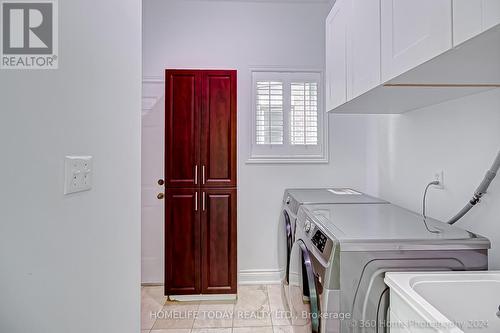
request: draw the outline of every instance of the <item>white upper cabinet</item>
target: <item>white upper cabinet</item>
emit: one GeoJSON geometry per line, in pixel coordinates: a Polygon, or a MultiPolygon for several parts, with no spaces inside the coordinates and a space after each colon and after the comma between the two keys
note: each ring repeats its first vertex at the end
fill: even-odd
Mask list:
{"type": "Polygon", "coordinates": [[[351,13],[349,23],[349,34],[347,54],[347,98],[352,99],[360,95],[377,86],[381,83],[381,69],[380,56],[381,48],[380,17],[380,0],[351,0],[351,13]]]}
{"type": "Polygon", "coordinates": [[[500,87],[500,0],[337,0],[326,21],[326,42],[325,103],[327,112],[368,114],[400,113],[443,102],[452,99],[500,87]]]}
{"type": "Polygon", "coordinates": [[[496,25],[500,24],[500,0],[453,0],[453,44],[457,45],[496,25]]]}
{"type": "Polygon", "coordinates": [[[350,0],[337,0],[326,21],[326,71],[325,80],[326,110],[329,111],[342,104],[347,101],[347,88],[346,84],[347,76],[347,61],[346,57],[347,49],[347,37],[348,31],[347,27],[349,19],[350,0]]]}
{"type": "Polygon", "coordinates": [[[382,81],[387,81],[423,63],[444,52],[452,47],[452,0],[381,0],[381,57],[382,81]]]}
{"type": "Polygon", "coordinates": [[[457,45],[478,34],[482,31],[482,4],[483,0],[453,0],[453,44],[457,45]]]}
{"type": "Polygon", "coordinates": [[[482,0],[483,16],[483,31],[491,28],[499,24],[500,24],[500,0],[482,0]]]}

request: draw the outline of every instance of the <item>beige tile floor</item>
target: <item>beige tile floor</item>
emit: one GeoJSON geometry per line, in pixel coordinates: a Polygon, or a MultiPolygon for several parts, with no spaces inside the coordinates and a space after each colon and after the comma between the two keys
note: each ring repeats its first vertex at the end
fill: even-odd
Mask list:
{"type": "Polygon", "coordinates": [[[233,302],[169,302],[163,295],[163,287],[159,286],[149,287],[142,287],[141,333],[287,333],[292,332],[289,320],[284,314],[285,308],[281,296],[281,290],[279,285],[256,285],[252,286],[238,286],[238,299],[233,302]]]}

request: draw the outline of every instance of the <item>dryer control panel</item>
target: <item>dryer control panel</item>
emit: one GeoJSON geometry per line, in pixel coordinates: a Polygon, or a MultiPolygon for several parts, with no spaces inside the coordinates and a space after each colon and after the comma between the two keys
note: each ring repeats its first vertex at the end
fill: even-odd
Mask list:
{"type": "Polygon", "coordinates": [[[295,235],[295,239],[303,241],[313,257],[321,258],[320,264],[324,266],[334,258],[330,258],[334,252],[333,250],[334,246],[334,241],[332,237],[324,228],[321,221],[314,216],[309,215],[306,209],[300,208],[296,220],[295,235]]]}
{"type": "Polygon", "coordinates": [[[323,253],[327,242],[327,238],[325,234],[322,231],[318,230],[317,229],[314,235],[311,240],[314,246],[315,245],[318,249],[319,251],[323,253]]]}

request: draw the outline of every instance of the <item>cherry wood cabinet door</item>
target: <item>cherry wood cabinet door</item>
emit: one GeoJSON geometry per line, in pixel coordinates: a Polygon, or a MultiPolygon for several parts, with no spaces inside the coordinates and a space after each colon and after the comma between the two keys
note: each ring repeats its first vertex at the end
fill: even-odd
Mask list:
{"type": "Polygon", "coordinates": [[[202,293],[209,294],[236,293],[237,289],[237,244],[236,201],[237,189],[221,189],[202,189],[202,211],[201,215],[202,255],[202,293]]]}
{"type": "Polygon", "coordinates": [[[200,204],[199,199],[200,193],[198,189],[167,189],[166,193],[165,212],[165,295],[200,294],[201,279],[201,275],[200,220],[200,204]]]}
{"type": "Polygon", "coordinates": [[[236,187],[236,166],[237,162],[236,157],[236,146],[237,142],[236,131],[237,124],[236,103],[236,70],[212,70],[203,72],[202,76],[201,129],[201,187],[236,187]]]}
{"type": "Polygon", "coordinates": [[[236,115],[236,70],[166,70],[165,121],[165,184],[166,188],[165,213],[165,295],[171,295],[236,293],[237,278],[236,255],[236,115]]]}
{"type": "Polygon", "coordinates": [[[167,187],[192,187],[199,186],[199,169],[200,117],[201,75],[200,71],[192,70],[166,70],[165,117],[165,181],[167,187]]]}

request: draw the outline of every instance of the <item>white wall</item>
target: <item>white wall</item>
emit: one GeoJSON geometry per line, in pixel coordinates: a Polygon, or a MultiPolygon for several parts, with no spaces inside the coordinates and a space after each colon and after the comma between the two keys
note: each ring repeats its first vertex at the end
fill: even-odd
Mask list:
{"type": "MultiPolygon", "coordinates": [[[[251,115],[251,85],[250,68],[265,66],[324,68],[324,21],[331,6],[327,3],[303,1],[299,3],[244,1],[220,1],[144,0],[143,61],[144,76],[162,76],[165,68],[217,68],[238,70],[238,265],[241,279],[274,279],[278,268],[276,247],[277,225],[283,191],[286,187],[344,185],[365,188],[366,130],[364,118],[356,116],[330,116],[330,163],[321,165],[250,165],[245,163],[248,155],[251,115]]],[[[143,241],[143,282],[163,282],[163,238],[162,219],[153,203],[156,193],[153,184],[161,175],[160,162],[152,157],[151,175],[143,173],[143,186],[147,197],[143,199],[143,241]]],[[[157,134],[149,132],[153,119],[161,120],[161,116],[153,113],[164,112],[161,100],[147,117],[148,124],[145,128],[143,146],[148,148],[148,156],[163,156],[162,143],[156,142],[157,134]]]]}
{"type": "MultiPolygon", "coordinates": [[[[400,115],[372,117],[368,146],[369,155],[368,178],[377,180],[371,186],[370,191],[390,201],[420,213],[424,187],[433,177],[435,171],[444,170],[445,190],[431,189],[428,195],[428,215],[446,221],[456,213],[467,203],[500,149],[500,90],[496,89],[483,93],[447,102],[400,115]]],[[[487,195],[469,214],[455,225],[460,226],[488,237],[492,242],[492,249],[490,253],[490,269],[500,269],[500,204],[500,177],[493,182],[487,195]]]]}
{"type": "Polygon", "coordinates": [[[60,69],[52,71],[0,71],[0,150],[2,154],[0,171],[0,331],[11,333],[37,332],[42,333],[72,332],[77,333],[125,332],[136,333],[140,330],[140,157],[141,3],[137,0],[82,0],[59,2],[59,31],[60,69]],[[94,156],[94,187],[91,191],[63,197],[64,158],[65,154],[88,154],[94,156]]]}

